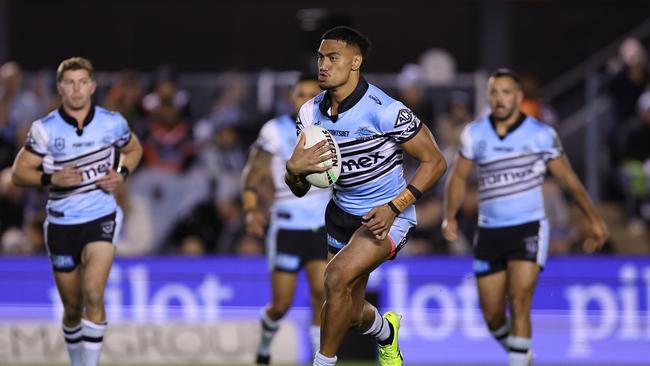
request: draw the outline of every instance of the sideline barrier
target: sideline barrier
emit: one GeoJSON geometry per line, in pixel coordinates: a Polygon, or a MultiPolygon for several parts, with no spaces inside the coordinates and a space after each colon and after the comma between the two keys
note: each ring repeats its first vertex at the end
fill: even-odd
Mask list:
{"type": "MultiPolygon", "coordinates": [[[[265,260],[260,258],[209,257],[203,258],[152,257],[129,259],[120,258],[115,262],[105,295],[109,323],[104,360],[108,362],[137,363],[211,362],[250,363],[257,343],[259,310],[269,299],[270,290],[265,260]]],[[[541,275],[533,305],[533,346],[538,364],[571,364],[650,365],[650,257],[563,257],[549,259],[546,269],[541,275]]],[[[404,257],[381,266],[371,277],[368,287],[379,294],[379,304],[383,310],[394,309],[404,314],[400,336],[400,345],[410,364],[448,364],[461,363],[504,364],[507,356],[490,336],[482,322],[469,258],[443,257],[404,257]]],[[[0,258],[0,363],[39,363],[65,360],[65,352],[58,328],[61,308],[46,258],[6,258],[0,258]]],[[[309,317],[306,281],[301,277],[296,294],[295,307],[288,316],[280,336],[274,345],[278,361],[307,363],[311,353],[307,332],[309,317]]]]}

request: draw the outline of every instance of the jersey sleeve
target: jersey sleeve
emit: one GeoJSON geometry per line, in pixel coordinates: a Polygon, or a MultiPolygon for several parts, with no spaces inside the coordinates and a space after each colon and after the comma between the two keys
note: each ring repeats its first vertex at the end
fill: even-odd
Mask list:
{"type": "Polygon", "coordinates": [[[470,125],[467,125],[463,130],[460,137],[459,154],[463,157],[470,160],[475,160],[473,141],[471,133],[470,125]]]}
{"type": "Polygon", "coordinates": [[[115,112],[117,123],[115,130],[115,140],[114,145],[118,148],[122,148],[126,146],[130,142],[132,134],[127,121],[121,114],[115,112]]]}
{"type": "Polygon", "coordinates": [[[281,149],[280,143],[279,136],[275,127],[274,129],[274,123],[271,121],[265,124],[262,128],[254,144],[254,146],[271,154],[279,154],[281,149]]]}
{"type": "Polygon", "coordinates": [[[420,119],[408,108],[400,102],[394,102],[385,109],[380,117],[380,130],[386,135],[390,136],[396,142],[400,144],[404,143],[411,139],[418,133],[422,126],[420,119]]]}
{"type": "Polygon", "coordinates": [[[313,124],[313,112],[314,104],[313,100],[311,100],[302,105],[296,119],[296,135],[299,135],[305,127],[313,124]]]}
{"type": "Polygon", "coordinates": [[[26,141],[24,148],[29,151],[39,156],[44,157],[48,151],[49,137],[45,128],[40,120],[36,120],[38,121],[33,122],[31,126],[27,136],[26,141]]]}
{"type": "Polygon", "coordinates": [[[543,131],[538,137],[539,146],[544,155],[544,160],[547,161],[553,160],[559,157],[563,154],[564,150],[560,139],[556,131],[551,126],[545,125],[543,127],[543,131]]]}

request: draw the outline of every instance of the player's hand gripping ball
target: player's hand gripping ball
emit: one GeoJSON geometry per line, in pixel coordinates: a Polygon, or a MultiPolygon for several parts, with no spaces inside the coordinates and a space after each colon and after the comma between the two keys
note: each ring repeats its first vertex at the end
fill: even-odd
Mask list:
{"type": "Polygon", "coordinates": [[[304,128],[301,133],[305,136],[305,148],[308,148],[323,140],[326,140],[330,150],[330,152],[335,154],[335,156],[319,164],[321,166],[331,166],[330,169],[323,172],[318,172],[312,173],[306,176],[306,180],[311,184],[317,187],[324,188],[329,187],[335,183],[339,177],[341,172],[341,155],[339,147],[337,143],[329,131],[317,125],[311,125],[304,128]]]}

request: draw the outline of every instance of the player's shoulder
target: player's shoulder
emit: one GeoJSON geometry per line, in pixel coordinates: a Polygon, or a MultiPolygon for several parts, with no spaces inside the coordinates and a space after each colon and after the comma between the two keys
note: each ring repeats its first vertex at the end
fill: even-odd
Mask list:
{"type": "Polygon", "coordinates": [[[126,122],[126,120],[121,113],[117,111],[113,111],[97,105],[93,108],[95,108],[95,116],[107,120],[114,122],[123,123],[121,122],[126,122]]]}
{"type": "Polygon", "coordinates": [[[288,115],[284,114],[284,115],[277,116],[265,122],[262,126],[260,130],[262,132],[276,130],[278,130],[284,127],[290,126],[295,128],[295,121],[288,115]]]}
{"type": "Polygon", "coordinates": [[[56,117],[59,117],[58,112],[56,109],[46,115],[34,121],[33,123],[37,123],[42,125],[46,125],[54,123],[58,118],[56,117]]]}
{"type": "Polygon", "coordinates": [[[463,130],[463,133],[478,134],[482,134],[484,129],[492,128],[488,116],[484,116],[467,123],[463,130]]]}
{"type": "Polygon", "coordinates": [[[397,110],[401,108],[405,108],[403,103],[393,98],[381,89],[373,84],[369,84],[368,90],[366,92],[364,96],[364,103],[366,107],[371,109],[382,115],[385,111],[395,109],[393,110],[397,110]]]}
{"type": "Polygon", "coordinates": [[[315,112],[319,110],[320,104],[326,96],[326,92],[323,91],[311,99],[304,103],[301,107],[298,115],[298,119],[297,123],[303,125],[307,125],[311,124],[314,117],[315,112]]]}
{"type": "Polygon", "coordinates": [[[553,127],[547,123],[543,122],[532,116],[528,115],[526,115],[526,119],[529,124],[535,128],[539,129],[548,130],[553,130],[553,127]]]}

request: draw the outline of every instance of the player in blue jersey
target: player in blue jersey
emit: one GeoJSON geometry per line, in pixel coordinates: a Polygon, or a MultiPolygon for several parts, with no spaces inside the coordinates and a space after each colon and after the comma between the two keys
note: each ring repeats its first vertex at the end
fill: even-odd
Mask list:
{"type": "Polygon", "coordinates": [[[91,99],[96,87],[92,64],[84,58],[75,57],[62,61],[57,70],[57,89],[61,97],[62,106],[48,115],[32,123],[26,143],[16,157],[13,167],[13,182],[20,186],[49,186],[49,199],[47,205],[47,217],[44,227],[46,248],[50,258],[55,280],[64,308],[62,327],[72,366],[98,366],[106,323],[104,304],[104,290],[114,256],[114,244],[123,217],[112,194],[138,165],[142,152],[137,137],[131,133],[125,119],[119,114],[93,105],[91,99]]]}
{"type": "Polygon", "coordinates": [[[313,189],[303,198],[296,198],[284,183],[285,164],[290,157],[297,140],[295,122],[297,113],[302,105],[321,91],[315,76],[304,75],[300,77],[291,92],[290,99],[295,109],[294,115],[283,115],[271,120],[264,124],[252,149],[243,175],[244,189],[242,194],[247,233],[259,237],[263,236],[268,216],[270,220],[266,241],[267,254],[271,271],[271,284],[272,294],[271,303],[263,310],[261,320],[261,339],[257,352],[257,365],[266,365],[270,363],[270,343],[279,328],[279,323],[291,306],[296,288],[297,272],[304,266],[309,281],[312,307],[312,321],[309,333],[313,351],[317,351],[320,343],[320,313],[324,298],[323,277],[327,256],[327,248],[324,213],[331,196],[331,189],[313,189]],[[274,196],[270,210],[266,213],[258,202],[267,185],[271,185],[274,196]]]}
{"type": "MultiPolygon", "coordinates": [[[[370,47],[370,41],[357,30],[347,27],[336,27],[324,33],[318,52],[319,83],[324,92],[301,107],[297,122],[298,132],[306,125],[317,124],[329,130],[336,139],[341,151],[341,174],[334,187],[334,195],[326,210],[326,226],[328,237],[329,262],[325,272],[325,301],[322,311],[320,351],[315,354],[314,365],[334,365],[337,359],[336,354],[345,334],[350,328],[375,337],[379,345],[379,361],[381,365],[402,365],[402,355],[396,342],[401,316],[391,311],[382,317],[374,306],[365,300],[365,290],[370,273],[388,259],[392,259],[406,242],[408,232],[416,224],[414,202],[446,172],[446,163],[429,130],[408,108],[365,80],[359,72],[370,47]],[[420,163],[409,185],[405,180],[402,167],[403,151],[412,156],[420,163]]],[[[286,166],[285,180],[296,196],[303,196],[311,187],[304,177],[311,172],[325,171],[317,164],[333,156],[323,141],[309,148],[304,148],[305,138],[301,137],[286,166]]]]}
{"type": "Polygon", "coordinates": [[[590,221],[593,237],[593,250],[600,249],[608,235],[607,228],[571,167],[555,131],[549,126],[521,113],[518,107],[523,97],[518,76],[508,69],[499,69],[490,76],[487,91],[491,114],[468,125],[462,132],[460,150],[453,169],[446,183],[444,208],[443,235],[449,242],[457,239],[457,222],[455,217],[463,199],[467,180],[475,166],[479,185],[479,227],[474,244],[474,270],[476,274],[480,303],[484,318],[491,333],[509,353],[510,366],[528,365],[532,363],[530,310],[538,274],[545,264],[548,248],[549,229],[543,206],[542,185],[547,168],[569,192],[590,221]],[[506,300],[511,314],[506,316],[506,300]]]}

